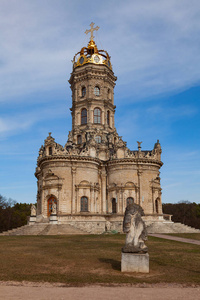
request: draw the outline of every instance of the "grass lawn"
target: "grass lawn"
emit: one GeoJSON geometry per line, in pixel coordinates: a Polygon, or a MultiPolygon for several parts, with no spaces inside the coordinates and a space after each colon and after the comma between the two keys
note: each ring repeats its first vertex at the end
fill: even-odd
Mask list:
{"type": "Polygon", "coordinates": [[[120,269],[121,261],[121,248],[124,244],[125,239],[125,235],[117,234],[113,235],[47,236],[0,236],[0,281],[24,281],[59,282],[74,285],[101,283],[148,283],[169,282],[192,284],[200,284],[200,246],[150,237],[147,243],[149,248],[150,262],[150,274],[121,273],[120,269]]]}

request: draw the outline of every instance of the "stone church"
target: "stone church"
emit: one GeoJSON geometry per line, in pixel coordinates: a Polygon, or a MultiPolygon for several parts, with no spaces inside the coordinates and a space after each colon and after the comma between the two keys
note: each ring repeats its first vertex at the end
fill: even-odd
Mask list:
{"type": "Polygon", "coordinates": [[[57,143],[50,133],[40,148],[35,175],[37,179],[37,211],[36,222],[47,222],[59,224],[67,224],[93,232],[102,232],[106,229],[121,231],[124,212],[127,204],[135,202],[143,207],[145,214],[145,221],[150,222],[163,220],[161,197],[160,175],[161,159],[161,148],[159,140],[155,143],[153,150],[141,150],[141,142],[138,142],[138,149],[133,151],[128,148],[126,142],[119,136],[115,127],[114,89],[117,78],[114,74],[109,54],[104,50],[99,50],[94,40],[93,32],[100,27],[94,27],[94,23],[90,23],[91,29],[85,31],[91,35],[88,45],[82,48],[73,58],[73,69],[69,81],[72,93],[72,107],[70,108],[72,117],[72,129],[69,133],[67,143],[63,146],[57,143]]]}

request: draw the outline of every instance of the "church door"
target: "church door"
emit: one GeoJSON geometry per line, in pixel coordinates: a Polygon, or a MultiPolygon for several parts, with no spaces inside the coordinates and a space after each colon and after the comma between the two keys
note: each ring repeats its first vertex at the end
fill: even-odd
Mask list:
{"type": "Polygon", "coordinates": [[[55,203],[57,206],[57,201],[55,197],[53,196],[51,196],[48,200],[47,205],[47,209],[48,217],[51,215],[53,203],[55,203]]]}
{"type": "Polygon", "coordinates": [[[114,197],[112,200],[112,213],[117,213],[117,205],[116,200],[114,197]]]}

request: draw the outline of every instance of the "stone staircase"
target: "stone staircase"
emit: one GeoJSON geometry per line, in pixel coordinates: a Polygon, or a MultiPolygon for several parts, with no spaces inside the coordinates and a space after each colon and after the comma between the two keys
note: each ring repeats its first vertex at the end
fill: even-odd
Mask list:
{"type": "Polygon", "coordinates": [[[147,232],[150,233],[200,233],[200,230],[198,229],[193,228],[187,225],[182,224],[182,223],[162,222],[155,222],[148,225],[147,226],[147,232]]]}
{"type": "MultiPolygon", "coordinates": [[[[32,225],[27,225],[10,230],[0,233],[0,236],[17,235],[69,235],[90,234],[90,232],[83,228],[81,228],[75,223],[74,225],[66,224],[58,224],[40,223],[36,223],[32,225]]],[[[166,222],[153,222],[155,223],[146,224],[147,226],[147,231],[149,234],[164,233],[200,233],[200,230],[191,227],[180,223],[166,222]]]]}
{"type": "Polygon", "coordinates": [[[28,235],[72,235],[89,234],[80,229],[78,229],[68,224],[56,224],[40,223],[36,223],[33,225],[27,225],[10,230],[0,233],[0,236],[5,236],[28,235]]]}

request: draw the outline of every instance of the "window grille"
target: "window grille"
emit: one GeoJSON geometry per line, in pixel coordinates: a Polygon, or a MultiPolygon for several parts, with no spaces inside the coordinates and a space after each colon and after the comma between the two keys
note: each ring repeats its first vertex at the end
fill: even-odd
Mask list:
{"type": "Polygon", "coordinates": [[[81,212],[87,212],[88,210],[88,198],[84,196],[82,197],[81,198],[81,212]]]}
{"type": "Polygon", "coordinates": [[[83,108],[85,109],[82,109],[81,114],[81,125],[86,124],[87,124],[87,109],[83,108]]]}
{"type": "Polygon", "coordinates": [[[94,92],[95,96],[99,96],[100,94],[100,88],[97,86],[94,87],[94,92]]]}
{"type": "Polygon", "coordinates": [[[101,124],[101,110],[99,108],[95,108],[94,111],[94,123],[97,124],[101,124]]]}
{"type": "Polygon", "coordinates": [[[82,87],[82,91],[81,95],[83,98],[86,94],[86,87],[82,87]]]}

